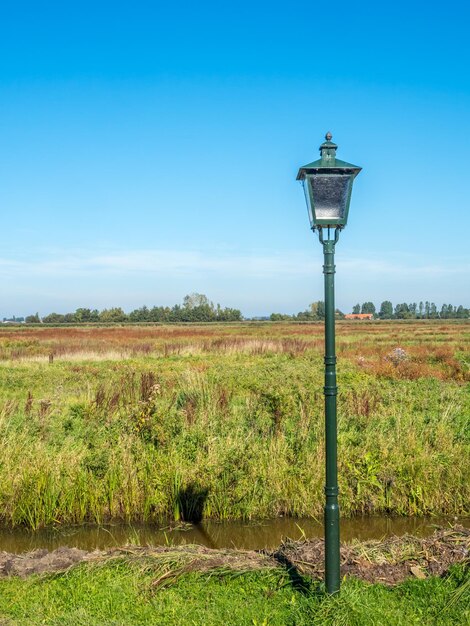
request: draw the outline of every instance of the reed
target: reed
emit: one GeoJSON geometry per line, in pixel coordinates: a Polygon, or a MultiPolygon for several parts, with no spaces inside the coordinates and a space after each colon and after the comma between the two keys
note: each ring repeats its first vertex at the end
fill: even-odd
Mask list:
{"type": "MultiPolygon", "coordinates": [[[[37,329],[0,331],[1,354],[5,357],[0,366],[0,498],[3,523],[34,528],[61,523],[101,522],[110,518],[132,520],[266,518],[280,515],[321,517],[323,504],[323,371],[320,325],[273,324],[248,326],[64,329],[37,329]],[[51,363],[46,357],[52,350],[57,355],[51,363]],[[126,358],[113,358],[124,351],[126,358]]],[[[469,514],[470,490],[468,417],[470,413],[467,358],[468,324],[339,324],[339,470],[342,514],[382,514],[417,515],[430,514],[461,515],[469,514]]]]}

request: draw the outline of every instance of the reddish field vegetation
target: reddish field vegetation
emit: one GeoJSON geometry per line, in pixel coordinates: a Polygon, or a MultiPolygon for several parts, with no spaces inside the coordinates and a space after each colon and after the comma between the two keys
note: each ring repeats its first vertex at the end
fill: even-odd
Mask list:
{"type": "MultiPolygon", "coordinates": [[[[272,352],[300,355],[307,351],[323,354],[323,325],[319,323],[242,323],[211,325],[82,327],[8,327],[0,329],[0,360],[87,360],[126,359],[144,356],[162,357],[176,355],[210,353],[237,353],[260,354],[272,352]]],[[[408,379],[427,377],[465,382],[469,380],[470,322],[415,321],[411,322],[352,322],[337,322],[337,354],[341,359],[345,359],[379,376],[408,379]]]]}

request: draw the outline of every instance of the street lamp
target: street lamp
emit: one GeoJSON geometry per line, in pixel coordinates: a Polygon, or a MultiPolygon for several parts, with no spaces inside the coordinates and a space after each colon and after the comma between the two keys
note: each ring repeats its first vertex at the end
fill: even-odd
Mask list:
{"type": "Polygon", "coordinates": [[[320,149],[321,158],[300,168],[297,177],[303,184],[312,231],[318,230],[320,242],[323,246],[324,258],[323,268],[325,292],[325,384],[324,388],[325,404],[325,434],[326,468],[324,522],[325,544],[325,583],[327,592],[331,594],[340,591],[340,543],[337,468],[337,396],[336,373],[335,336],[334,276],[335,270],[334,259],[335,245],[338,241],[340,231],[347,223],[353,180],[361,170],[361,168],[336,158],[337,145],[333,143],[331,133],[327,133],[320,149]]]}

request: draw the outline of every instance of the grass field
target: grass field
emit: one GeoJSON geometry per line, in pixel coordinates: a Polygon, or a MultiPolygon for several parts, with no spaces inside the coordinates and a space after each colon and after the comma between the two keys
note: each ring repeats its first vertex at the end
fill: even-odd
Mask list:
{"type": "Polygon", "coordinates": [[[392,588],[377,584],[371,585],[352,578],[345,579],[340,596],[325,596],[321,584],[308,579],[297,579],[295,584],[286,571],[272,570],[245,572],[217,572],[210,574],[190,573],[182,576],[174,583],[155,586],[162,575],[162,569],[147,561],[114,560],[99,566],[81,565],[67,573],[45,577],[34,576],[26,580],[11,578],[0,581],[0,618],[2,625],[35,626],[42,623],[51,626],[125,626],[156,624],[160,626],[218,626],[225,624],[237,626],[462,626],[470,621],[468,569],[456,565],[445,578],[412,579],[392,588]]]}
{"type": "MultiPolygon", "coordinates": [[[[34,528],[61,523],[101,522],[110,517],[132,520],[257,518],[284,515],[321,517],[323,502],[323,325],[286,323],[191,326],[91,327],[7,327],[0,329],[0,502],[4,523],[34,528]]],[[[386,513],[404,515],[469,513],[470,491],[469,453],[470,433],[469,322],[418,322],[337,323],[339,394],[340,503],[343,515],[386,513]]]]}

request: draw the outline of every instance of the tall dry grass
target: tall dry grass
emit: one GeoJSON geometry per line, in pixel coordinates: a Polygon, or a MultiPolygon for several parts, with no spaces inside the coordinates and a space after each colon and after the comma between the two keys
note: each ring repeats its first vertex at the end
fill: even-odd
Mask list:
{"type": "MultiPolygon", "coordinates": [[[[323,502],[323,398],[322,329],[320,325],[242,325],[229,327],[46,329],[0,332],[2,356],[0,410],[0,499],[3,522],[34,527],[63,523],[101,522],[108,518],[131,520],[196,519],[199,515],[217,519],[267,517],[282,515],[321,517],[323,502]]],[[[468,325],[441,324],[338,325],[339,379],[339,433],[341,505],[343,514],[464,514],[469,512],[469,427],[470,403],[467,365],[468,325]]]]}

